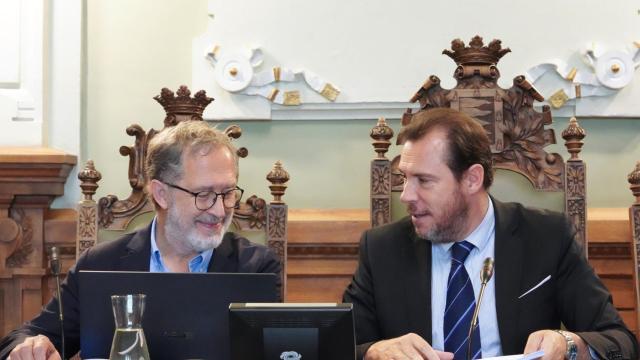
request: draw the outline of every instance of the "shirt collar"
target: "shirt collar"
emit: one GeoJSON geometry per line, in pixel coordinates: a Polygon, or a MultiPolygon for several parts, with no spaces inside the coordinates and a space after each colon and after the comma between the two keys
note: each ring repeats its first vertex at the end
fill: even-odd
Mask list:
{"type": "MultiPolygon", "coordinates": [[[[162,260],[161,254],[156,241],[156,235],[157,215],[153,220],[151,226],[151,271],[157,270],[155,271],[168,272],[162,260]]],[[[213,256],[214,249],[209,249],[198,254],[189,261],[189,272],[207,272],[209,265],[213,256]]]]}
{"type": "Polygon", "coordinates": [[[482,221],[476,228],[465,240],[473,244],[478,250],[482,251],[486,247],[490,240],[490,236],[493,232],[495,225],[495,215],[493,205],[491,200],[488,196],[488,205],[487,210],[484,217],[482,221]]]}

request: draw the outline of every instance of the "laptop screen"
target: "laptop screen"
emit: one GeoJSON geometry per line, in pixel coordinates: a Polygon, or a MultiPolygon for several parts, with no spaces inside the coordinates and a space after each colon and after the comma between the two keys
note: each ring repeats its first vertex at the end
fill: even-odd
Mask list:
{"type": "Polygon", "coordinates": [[[230,359],[228,324],[228,305],[233,302],[277,302],[276,274],[202,273],[169,273],[90,271],[79,271],[79,282],[81,346],[81,358],[108,358],[115,328],[110,295],[138,294],[146,294],[145,308],[142,322],[150,356],[153,360],[172,359],[230,359]]]}

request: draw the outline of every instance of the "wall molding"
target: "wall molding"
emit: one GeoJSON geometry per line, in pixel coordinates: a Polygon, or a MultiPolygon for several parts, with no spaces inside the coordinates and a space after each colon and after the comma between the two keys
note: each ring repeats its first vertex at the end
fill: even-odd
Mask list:
{"type": "MultiPolygon", "coordinates": [[[[348,120],[370,120],[382,117],[388,120],[399,120],[409,107],[415,111],[419,108],[419,103],[384,101],[379,102],[327,103],[306,103],[296,106],[287,106],[275,104],[271,104],[270,115],[265,117],[261,116],[208,116],[204,113],[204,120],[213,122],[228,121],[298,121],[302,120],[323,121],[348,120]]],[[[558,109],[551,109],[553,118],[569,118],[576,115],[580,120],[599,119],[637,119],[638,117],[625,114],[603,116],[598,114],[584,113],[578,110],[573,101],[558,109]]],[[[543,105],[547,105],[547,101],[533,105],[535,109],[541,113],[543,105]]]]}
{"type": "Polygon", "coordinates": [[[296,106],[287,106],[271,104],[270,116],[266,118],[250,117],[209,116],[205,113],[204,119],[208,121],[258,121],[281,120],[287,121],[296,120],[367,120],[376,119],[382,116],[388,119],[400,119],[407,108],[417,109],[419,105],[407,102],[357,102],[355,103],[306,103],[296,106]]]}

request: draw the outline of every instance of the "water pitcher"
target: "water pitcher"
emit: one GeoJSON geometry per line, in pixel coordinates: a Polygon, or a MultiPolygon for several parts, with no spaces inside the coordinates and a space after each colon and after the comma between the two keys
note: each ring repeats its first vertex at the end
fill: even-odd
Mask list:
{"type": "Polygon", "coordinates": [[[114,295],[111,297],[116,329],[114,335],[109,360],[150,360],[146,341],[142,325],[142,320],[145,303],[145,294],[134,294],[132,295],[114,295]]]}

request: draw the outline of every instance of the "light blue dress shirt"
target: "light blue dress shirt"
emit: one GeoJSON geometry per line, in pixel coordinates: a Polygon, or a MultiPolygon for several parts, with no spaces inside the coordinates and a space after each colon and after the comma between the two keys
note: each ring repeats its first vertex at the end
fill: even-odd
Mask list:
{"type": "MultiPolygon", "coordinates": [[[[156,242],[156,232],[157,218],[154,216],[151,227],[151,245],[150,268],[149,272],[169,272],[163,263],[161,255],[156,242]]],[[[214,248],[200,253],[189,261],[189,272],[206,272],[212,259],[214,248]]]]}
{"type": "MultiPolygon", "coordinates": [[[[443,328],[447,289],[447,284],[451,263],[451,251],[452,243],[432,243],[432,345],[433,349],[444,350],[444,339],[443,328]]],[[[478,298],[481,284],[480,273],[484,259],[488,257],[494,258],[495,232],[495,218],[493,204],[489,198],[488,209],[481,223],[465,240],[471,243],[475,246],[465,261],[465,265],[474,289],[475,298],[478,298]]],[[[481,341],[482,357],[502,356],[502,349],[498,329],[495,293],[495,277],[497,269],[486,287],[480,307],[479,322],[481,341]]]]}
{"type": "MultiPolygon", "coordinates": [[[[444,315],[446,304],[447,285],[451,262],[451,248],[453,244],[432,244],[432,348],[439,350],[444,350],[444,337],[443,333],[444,315]]],[[[476,229],[465,239],[475,246],[465,261],[465,265],[473,285],[475,297],[477,300],[481,286],[480,273],[484,259],[488,257],[495,259],[495,217],[494,208],[490,197],[487,211],[482,221],[476,229]]],[[[483,358],[503,355],[498,329],[495,293],[495,276],[499,269],[494,269],[493,277],[487,284],[480,307],[479,318],[479,324],[481,336],[481,346],[483,358]]],[[[591,347],[587,346],[591,359],[600,360],[599,356],[591,347]]]]}

